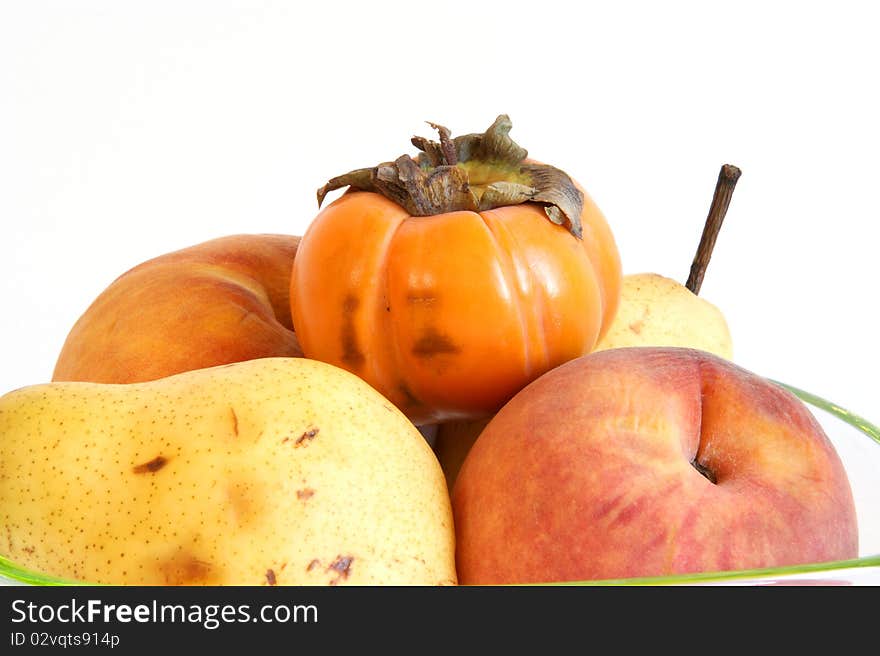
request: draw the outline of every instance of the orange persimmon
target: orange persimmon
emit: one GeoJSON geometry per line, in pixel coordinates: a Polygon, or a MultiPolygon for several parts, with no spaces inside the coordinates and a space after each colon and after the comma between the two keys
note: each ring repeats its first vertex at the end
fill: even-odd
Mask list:
{"type": "Polygon", "coordinates": [[[305,356],[337,365],[362,377],[419,425],[493,414],[522,387],[552,368],[591,351],[610,324],[620,299],[621,265],[618,250],[607,221],[590,197],[564,171],[533,161],[509,136],[510,120],[502,114],[486,132],[451,138],[448,129],[435,125],[441,141],[412,138],[422,153],[334,178],[318,192],[319,205],[328,191],[348,187],[346,192],[317,215],[303,235],[293,267],[290,296],[294,326],[305,356]]]}

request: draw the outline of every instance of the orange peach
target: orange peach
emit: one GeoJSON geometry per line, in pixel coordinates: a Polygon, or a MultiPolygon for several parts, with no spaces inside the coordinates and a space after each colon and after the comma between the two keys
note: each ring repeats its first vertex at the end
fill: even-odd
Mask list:
{"type": "Polygon", "coordinates": [[[70,330],[55,366],[53,381],[85,381],[105,383],[143,382],[186,371],[264,357],[302,355],[291,321],[289,298],[290,275],[300,237],[275,234],[239,234],[219,238],[153,258],[120,275],[95,300],[70,330]]]}

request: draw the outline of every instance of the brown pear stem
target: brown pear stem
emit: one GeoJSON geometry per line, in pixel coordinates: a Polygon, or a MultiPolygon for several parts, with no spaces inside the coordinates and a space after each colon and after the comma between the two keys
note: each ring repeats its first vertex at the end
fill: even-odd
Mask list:
{"type": "Polygon", "coordinates": [[[713,251],[716,240],[731,200],[734,189],[741,174],[741,170],[734,165],[724,164],[720,170],[709,212],[702,232],[701,239],[692,264],[686,286],[693,294],[698,295],[713,251]]]}

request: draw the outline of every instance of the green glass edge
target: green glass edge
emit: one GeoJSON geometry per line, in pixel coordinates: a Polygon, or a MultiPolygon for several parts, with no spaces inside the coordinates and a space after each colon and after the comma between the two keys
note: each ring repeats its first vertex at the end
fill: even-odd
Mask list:
{"type": "MultiPolygon", "coordinates": [[[[708,572],[688,575],[562,582],[535,585],[571,586],[669,585],[705,582],[718,582],[757,578],[767,578],[814,572],[825,572],[870,567],[880,567],[880,554],[856,559],[773,568],[734,571],[730,572],[708,572]]],[[[855,428],[880,446],[880,427],[830,401],[790,385],[772,380],[770,381],[789,391],[805,402],[829,413],[855,428]]],[[[87,586],[95,584],[65,580],[24,569],[0,555],[0,576],[28,584],[46,586],[87,586]]]]}
{"type": "Polygon", "coordinates": [[[856,428],[865,434],[878,444],[880,444],[880,427],[830,401],[790,385],[773,380],[772,382],[786,389],[794,394],[803,401],[819,408],[831,414],[856,428]]]}
{"type": "Polygon", "coordinates": [[[0,555],[0,576],[27,584],[43,586],[72,586],[89,585],[91,584],[61,579],[22,568],[0,555]]]}
{"type": "Polygon", "coordinates": [[[753,579],[767,579],[796,574],[801,574],[813,572],[827,572],[870,567],[880,567],[880,554],[855,559],[798,565],[783,567],[722,572],[707,572],[677,576],[666,576],[619,579],[607,579],[591,581],[556,582],[551,585],[570,586],[585,586],[594,585],[617,586],[650,585],[659,586],[705,582],[720,582],[732,580],[753,579]]]}

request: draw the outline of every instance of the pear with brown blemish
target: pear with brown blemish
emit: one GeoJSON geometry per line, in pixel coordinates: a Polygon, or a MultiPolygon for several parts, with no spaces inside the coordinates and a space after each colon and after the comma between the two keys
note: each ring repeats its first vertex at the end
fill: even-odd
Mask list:
{"type": "Polygon", "coordinates": [[[633,346],[669,346],[694,348],[715,354],[728,360],[733,360],[733,347],[731,335],[725,316],[717,306],[698,294],[721,226],[730,202],[733,190],[741,174],[740,168],[725,163],[721,168],[712,202],[688,279],[685,284],[656,273],[637,273],[624,275],[622,282],[621,298],[617,313],[606,334],[600,339],[594,351],[633,346]]]}
{"type": "Polygon", "coordinates": [[[402,413],[358,377],[334,366],[301,358],[268,358],[192,371],[149,382],[126,384],[56,382],[22,388],[0,397],[0,554],[21,567],[68,580],[119,585],[430,585],[455,583],[454,534],[449,497],[440,464],[419,431],[402,413]]]}
{"type": "Polygon", "coordinates": [[[718,355],[729,360],[733,359],[732,337],[725,316],[717,306],[692,292],[676,280],[654,273],[625,274],[622,282],[620,306],[607,334],[599,342],[595,351],[631,346],[675,346],[695,348],[718,355]]]}

